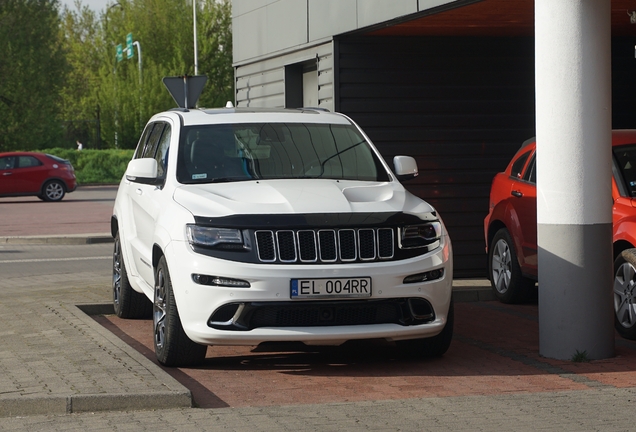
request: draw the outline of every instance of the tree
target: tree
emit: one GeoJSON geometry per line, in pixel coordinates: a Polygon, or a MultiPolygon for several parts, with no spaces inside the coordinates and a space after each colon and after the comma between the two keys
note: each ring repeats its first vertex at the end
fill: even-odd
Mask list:
{"type": "Polygon", "coordinates": [[[202,13],[197,15],[197,26],[201,29],[199,35],[200,61],[199,73],[208,75],[208,82],[200,99],[200,106],[213,107],[224,106],[227,101],[234,101],[234,73],[232,64],[231,3],[226,0],[220,1],[206,0],[202,7],[202,13]]]}
{"type": "Polygon", "coordinates": [[[0,61],[0,150],[29,150],[54,146],[60,141],[63,131],[60,109],[60,92],[68,70],[68,66],[60,31],[59,6],[57,0],[1,0],[0,5],[0,44],[3,48],[3,55],[0,61]]]}
{"type": "MultiPolygon", "coordinates": [[[[102,13],[97,21],[89,10],[78,2],[76,12],[64,10],[62,22],[65,41],[68,47],[71,71],[62,93],[65,118],[73,121],[67,124],[76,135],[96,139],[90,132],[90,120],[95,118],[99,106],[102,146],[107,147],[134,148],[146,122],[155,113],[176,107],[162,82],[164,76],[194,75],[194,64],[192,8],[183,0],[119,0],[102,13]],[[129,59],[125,53],[122,61],[116,61],[116,46],[126,47],[126,35],[131,33],[135,42],[133,58],[129,59]],[[141,47],[141,64],[139,60],[139,47],[141,47]]],[[[208,82],[201,98],[200,106],[223,106],[227,100],[233,100],[232,42],[231,31],[231,6],[228,0],[198,0],[197,26],[200,50],[199,73],[208,75],[208,82]]]]}
{"type": "Polygon", "coordinates": [[[76,11],[69,10],[65,7],[62,16],[62,28],[64,44],[67,49],[67,61],[69,65],[69,72],[60,93],[61,99],[61,110],[65,123],[65,138],[66,144],[72,146],[78,140],[90,147],[101,147],[101,139],[99,131],[99,90],[100,86],[99,71],[101,61],[98,46],[98,28],[95,13],[86,6],[81,7],[78,2],[76,11]]]}
{"type": "MultiPolygon", "coordinates": [[[[73,147],[76,139],[93,146],[134,148],[144,125],[152,114],[174,107],[174,102],[162,84],[162,77],[194,74],[192,10],[183,0],[118,0],[98,17],[78,0],[74,11],[66,8],[60,13],[58,0],[0,0],[0,43],[4,51],[0,66],[0,149],[39,149],[58,146],[73,147]],[[139,51],[136,45],[133,59],[116,62],[116,45],[124,43],[129,32],[142,48],[143,62],[139,71],[139,51]]],[[[198,0],[199,73],[208,75],[208,82],[200,99],[200,106],[223,106],[227,100],[233,100],[231,6],[228,0],[198,0]]]]}

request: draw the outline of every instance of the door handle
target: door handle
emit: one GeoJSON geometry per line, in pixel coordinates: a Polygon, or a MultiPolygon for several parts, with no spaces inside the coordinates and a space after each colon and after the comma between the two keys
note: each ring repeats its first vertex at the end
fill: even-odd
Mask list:
{"type": "Polygon", "coordinates": [[[138,195],[142,195],[143,193],[142,189],[138,188],[137,187],[136,192],[138,195]]]}
{"type": "Polygon", "coordinates": [[[7,172],[3,173],[3,176],[7,176],[12,175],[12,172],[7,172]]]}
{"type": "Polygon", "coordinates": [[[511,195],[512,195],[518,198],[521,198],[523,195],[520,191],[514,190],[512,192],[511,190],[511,195]]]}

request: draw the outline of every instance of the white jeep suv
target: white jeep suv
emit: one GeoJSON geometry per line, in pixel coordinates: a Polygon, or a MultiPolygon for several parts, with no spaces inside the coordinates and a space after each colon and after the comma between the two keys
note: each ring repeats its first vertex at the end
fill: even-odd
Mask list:
{"type": "Polygon", "coordinates": [[[114,238],[113,291],[115,313],[122,318],[139,318],[152,315],[155,351],[159,362],[168,366],[193,365],[204,361],[207,345],[254,345],[268,341],[292,341],[318,345],[333,345],[356,339],[385,338],[421,355],[441,355],[449,348],[453,327],[451,243],[439,214],[430,205],[406,191],[398,180],[417,176],[418,169],[413,157],[395,156],[393,173],[363,131],[347,116],[315,109],[282,110],[181,108],[161,113],[150,118],[119,187],[111,223],[114,238]]]}

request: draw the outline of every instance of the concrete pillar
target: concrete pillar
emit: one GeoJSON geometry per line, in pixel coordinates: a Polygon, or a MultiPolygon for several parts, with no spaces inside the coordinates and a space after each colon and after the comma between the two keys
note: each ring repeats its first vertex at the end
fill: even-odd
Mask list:
{"type": "Polygon", "coordinates": [[[613,302],[612,297],[613,267],[612,263],[611,134],[611,0],[535,0],[537,179],[537,201],[539,292],[539,349],[542,356],[560,359],[570,359],[578,353],[585,353],[588,359],[608,358],[614,356],[613,302]]]}

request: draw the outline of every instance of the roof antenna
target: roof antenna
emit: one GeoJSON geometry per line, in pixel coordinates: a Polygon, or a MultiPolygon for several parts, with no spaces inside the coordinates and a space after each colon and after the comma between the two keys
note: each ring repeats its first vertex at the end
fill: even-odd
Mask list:
{"type": "Polygon", "coordinates": [[[162,81],[174,100],[177,104],[179,108],[188,109],[195,108],[198,100],[207,81],[207,75],[201,75],[193,76],[183,75],[185,76],[169,77],[164,77],[162,81]]]}

